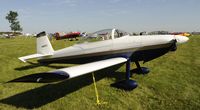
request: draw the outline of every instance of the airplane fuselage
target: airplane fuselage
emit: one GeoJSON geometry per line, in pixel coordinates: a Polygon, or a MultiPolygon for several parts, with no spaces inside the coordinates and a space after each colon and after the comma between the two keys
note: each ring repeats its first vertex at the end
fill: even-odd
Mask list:
{"type": "Polygon", "coordinates": [[[55,51],[54,51],[53,55],[49,57],[45,57],[37,61],[44,63],[52,63],[50,62],[59,63],[85,63],[90,62],[94,60],[98,60],[105,59],[111,57],[117,57],[121,56],[126,57],[131,57],[134,62],[134,60],[136,60],[140,61],[146,59],[144,58],[138,58],[144,56],[137,56],[137,54],[141,55],[141,51],[143,55],[144,54],[147,54],[151,52],[158,51],[156,52],[161,51],[160,53],[164,54],[164,53],[168,52],[169,49],[172,44],[172,41],[178,38],[173,35],[156,35],[136,36],[131,36],[127,35],[125,36],[113,39],[105,40],[96,42],[88,43],[76,44],[72,46],[62,49],[55,51]],[[148,51],[147,53],[143,53],[143,52],[148,51]],[[132,58],[132,57],[134,57],[136,58],[132,58]]]}

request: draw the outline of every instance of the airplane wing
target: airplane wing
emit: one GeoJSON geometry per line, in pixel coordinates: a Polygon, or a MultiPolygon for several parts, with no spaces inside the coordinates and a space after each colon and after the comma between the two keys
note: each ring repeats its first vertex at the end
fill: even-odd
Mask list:
{"type": "Polygon", "coordinates": [[[10,81],[8,82],[52,82],[59,81],[61,80],[74,78],[85,74],[97,71],[103,69],[119,64],[123,63],[127,61],[127,59],[122,57],[118,57],[116,58],[112,58],[104,60],[94,62],[81,65],[65,68],[52,71],[40,73],[30,75],[21,77],[10,81]]]}
{"type": "Polygon", "coordinates": [[[51,56],[53,54],[31,54],[33,55],[24,56],[19,58],[22,62],[26,62],[26,60],[34,58],[38,58],[42,57],[51,56]]]}

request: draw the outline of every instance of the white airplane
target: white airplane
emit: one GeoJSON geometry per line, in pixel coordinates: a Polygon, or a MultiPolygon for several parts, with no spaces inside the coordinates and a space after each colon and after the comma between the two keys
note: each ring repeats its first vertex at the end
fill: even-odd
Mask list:
{"type": "Polygon", "coordinates": [[[127,90],[131,90],[137,87],[136,81],[130,79],[130,72],[144,73],[145,74],[149,72],[149,69],[144,67],[140,67],[139,62],[140,61],[146,62],[156,58],[165,54],[170,51],[175,51],[177,47],[177,44],[181,44],[186,42],[190,39],[186,37],[178,35],[153,35],[135,36],[131,36],[126,32],[122,31],[118,29],[107,29],[99,31],[82,38],[81,43],[62,49],[54,51],[51,44],[46,35],[45,32],[42,32],[37,35],[37,52],[38,53],[18,58],[25,63],[29,59],[38,58],[38,62],[43,64],[56,63],[67,63],[80,64],[80,65],[56,70],[32,75],[37,77],[30,80],[24,80],[25,77],[16,79],[9,82],[21,82],[25,81],[36,82],[46,82],[54,80],[52,79],[60,80],[69,79],[93,72],[113,66],[119,64],[126,63],[126,79],[118,82],[116,87],[121,88],[127,90]],[[136,69],[130,70],[130,63],[134,61],[137,67],[136,69]]]}

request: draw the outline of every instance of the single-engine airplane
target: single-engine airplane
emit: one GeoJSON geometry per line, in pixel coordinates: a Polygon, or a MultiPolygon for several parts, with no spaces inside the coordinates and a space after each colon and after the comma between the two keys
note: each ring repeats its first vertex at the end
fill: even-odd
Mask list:
{"type": "Polygon", "coordinates": [[[64,35],[60,35],[57,31],[54,35],[55,35],[56,40],[67,39],[71,39],[71,41],[74,37],[75,40],[78,40],[77,37],[80,37],[80,32],[71,32],[64,35]]]}
{"type": "Polygon", "coordinates": [[[165,54],[170,51],[175,51],[177,48],[177,44],[181,44],[186,42],[190,39],[186,37],[178,35],[153,35],[135,36],[131,36],[126,32],[122,31],[118,29],[107,29],[99,31],[82,38],[81,43],[62,49],[54,51],[44,31],[38,34],[37,35],[37,52],[38,53],[18,58],[25,63],[28,59],[37,58],[39,63],[68,63],[81,64],[79,65],[55,70],[36,74],[32,74],[37,78],[24,80],[24,78],[18,78],[9,82],[21,82],[25,81],[30,82],[45,82],[51,80],[62,80],[69,79],[93,72],[113,66],[119,64],[126,63],[126,79],[123,80],[117,83],[119,88],[127,90],[131,90],[137,87],[136,81],[130,79],[130,75],[133,71],[144,74],[149,72],[149,69],[145,67],[140,67],[139,61],[147,62],[165,54]],[[131,62],[135,62],[137,68],[130,71],[130,66],[131,62]]]}

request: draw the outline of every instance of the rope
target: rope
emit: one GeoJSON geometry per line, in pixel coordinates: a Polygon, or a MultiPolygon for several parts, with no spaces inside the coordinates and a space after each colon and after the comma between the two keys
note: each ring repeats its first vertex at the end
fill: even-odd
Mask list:
{"type": "Polygon", "coordinates": [[[93,80],[95,92],[96,98],[96,104],[99,105],[107,104],[107,102],[100,102],[99,97],[98,90],[96,84],[94,73],[92,73],[93,80]]]}
{"type": "Polygon", "coordinates": [[[96,85],[95,76],[94,78],[94,73],[92,73],[93,81],[95,90],[96,100],[97,105],[100,105],[99,96],[98,91],[96,85]]]}

